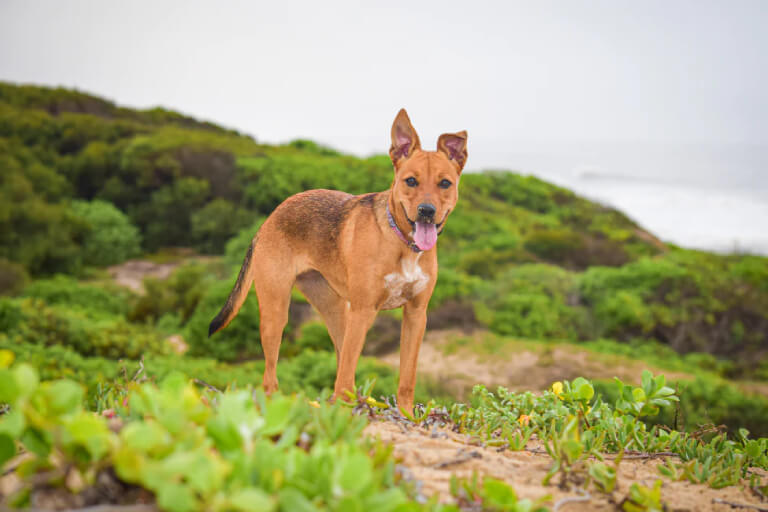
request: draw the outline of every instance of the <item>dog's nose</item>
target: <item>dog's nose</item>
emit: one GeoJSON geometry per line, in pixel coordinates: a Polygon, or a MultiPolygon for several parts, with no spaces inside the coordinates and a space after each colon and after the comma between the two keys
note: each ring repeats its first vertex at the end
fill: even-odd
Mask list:
{"type": "Polygon", "coordinates": [[[423,217],[429,219],[433,219],[436,212],[436,208],[431,204],[427,203],[423,203],[418,206],[417,210],[420,217],[423,217]]]}

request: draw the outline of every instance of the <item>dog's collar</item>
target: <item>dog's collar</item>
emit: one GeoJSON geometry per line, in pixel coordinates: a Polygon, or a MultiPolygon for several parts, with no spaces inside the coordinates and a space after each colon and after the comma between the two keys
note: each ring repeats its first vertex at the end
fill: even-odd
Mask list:
{"type": "Polygon", "coordinates": [[[390,211],[389,207],[387,202],[386,209],[388,222],[390,226],[395,233],[406,245],[409,248],[414,252],[418,253],[422,251],[417,245],[414,241],[409,241],[399,228],[396,223],[390,211]]]}

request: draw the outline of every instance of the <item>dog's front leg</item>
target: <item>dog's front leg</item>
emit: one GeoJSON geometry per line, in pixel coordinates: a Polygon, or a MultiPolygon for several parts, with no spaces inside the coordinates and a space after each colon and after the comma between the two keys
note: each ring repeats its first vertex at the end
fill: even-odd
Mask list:
{"type": "Polygon", "coordinates": [[[403,307],[403,318],[401,330],[400,359],[400,372],[397,399],[401,411],[413,415],[413,403],[416,379],[417,363],[420,346],[425,332],[427,317],[427,305],[410,302],[403,307]]]}
{"type": "Polygon", "coordinates": [[[333,398],[345,397],[345,391],[355,392],[355,372],[360,354],[362,350],[367,332],[375,319],[378,310],[373,307],[351,307],[346,316],[346,324],[340,356],[338,362],[337,374],[333,398]]]}

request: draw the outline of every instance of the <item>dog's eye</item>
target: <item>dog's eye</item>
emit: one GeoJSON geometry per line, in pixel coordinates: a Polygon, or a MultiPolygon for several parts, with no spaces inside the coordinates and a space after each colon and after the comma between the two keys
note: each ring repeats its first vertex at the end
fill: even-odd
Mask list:
{"type": "Polygon", "coordinates": [[[450,188],[452,184],[449,180],[445,179],[444,179],[439,182],[439,187],[445,189],[446,189],[450,188]]]}
{"type": "Polygon", "coordinates": [[[413,177],[408,177],[410,178],[405,179],[405,183],[410,187],[414,187],[418,185],[418,181],[413,177]]]}

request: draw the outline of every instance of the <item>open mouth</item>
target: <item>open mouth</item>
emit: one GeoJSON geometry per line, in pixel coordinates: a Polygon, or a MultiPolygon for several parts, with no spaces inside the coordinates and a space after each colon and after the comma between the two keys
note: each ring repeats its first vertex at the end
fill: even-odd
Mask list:
{"type": "Polygon", "coordinates": [[[436,224],[432,221],[424,221],[418,217],[416,221],[411,220],[407,213],[404,206],[401,204],[404,214],[407,220],[413,229],[412,237],[418,248],[424,251],[430,250],[435,246],[439,232],[447,217],[447,214],[440,223],[436,224]]]}

